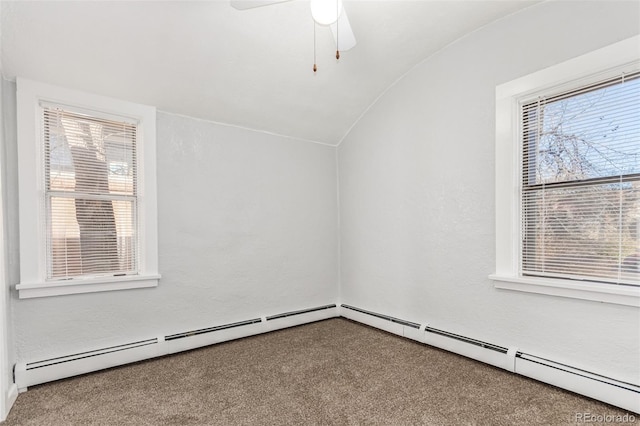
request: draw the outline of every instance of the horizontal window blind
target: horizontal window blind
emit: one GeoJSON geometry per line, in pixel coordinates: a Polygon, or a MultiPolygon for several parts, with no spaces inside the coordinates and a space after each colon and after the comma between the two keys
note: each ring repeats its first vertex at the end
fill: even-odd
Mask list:
{"type": "Polygon", "coordinates": [[[46,247],[47,279],[66,279],[79,277],[135,274],[138,266],[137,195],[136,124],[127,122],[99,117],[67,110],[63,107],[43,105],[43,135],[46,219],[47,231],[46,247]]]}
{"type": "Polygon", "coordinates": [[[640,71],[544,98],[525,102],[521,105],[522,153],[522,243],[521,270],[523,275],[589,280],[612,283],[640,285],[640,71]]]}

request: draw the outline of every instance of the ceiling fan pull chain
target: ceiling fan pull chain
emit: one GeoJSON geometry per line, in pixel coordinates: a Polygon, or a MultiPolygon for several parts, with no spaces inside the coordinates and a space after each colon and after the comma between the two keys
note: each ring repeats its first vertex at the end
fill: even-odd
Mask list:
{"type": "Polygon", "coordinates": [[[336,60],[340,60],[339,43],[339,0],[336,0],[336,18],[337,16],[336,25],[336,60]]]}
{"type": "Polygon", "coordinates": [[[314,40],[314,62],[313,69],[314,75],[317,71],[316,56],[316,24],[315,20],[311,20],[313,21],[313,25],[314,31],[313,30],[314,40]]]}

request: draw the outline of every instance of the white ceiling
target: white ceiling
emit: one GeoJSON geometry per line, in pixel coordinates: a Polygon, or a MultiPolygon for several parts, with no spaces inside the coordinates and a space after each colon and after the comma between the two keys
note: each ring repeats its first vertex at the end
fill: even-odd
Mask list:
{"type": "Polygon", "coordinates": [[[9,1],[1,0],[1,68],[5,78],[12,79],[18,76],[156,106],[161,110],[334,145],[340,141],[363,113],[390,85],[423,59],[460,37],[486,24],[530,5],[536,1],[460,1],[456,0],[440,1],[343,1],[358,43],[336,63],[332,36],[328,27],[317,27],[317,75],[313,73],[313,28],[308,1],[298,0],[242,11],[232,8],[227,0],[207,1],[9,1]]]}

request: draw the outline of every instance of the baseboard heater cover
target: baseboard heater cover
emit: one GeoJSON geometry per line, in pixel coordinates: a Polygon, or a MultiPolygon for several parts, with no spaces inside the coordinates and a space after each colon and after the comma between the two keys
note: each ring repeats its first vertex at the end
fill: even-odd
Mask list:
{"type": "MultiPolygon", "coordinates": [[[[432,333],[464,342],[506,354],[508,350],[508,348],[464,336],[427,326],[422,329],[428,333],[432,333]]],[[[417,323],[370,311],[348,305],[342,304],[341,307],[388,321],[416,329],[421,329],[421,325],[417,323]]]]}
{"type": "Polygon", "coordinates": [[[336,316],[336,305],[322,305],[322,306],[281,313],[222,325],[176,333],[165,337],[167,349],[169,354],[211,345],[237,339],[316,321],[336,316]]]}
{"type": "Polygon", "coordinates": [[[253,318],[241,321],[197,329],[124,344],[80,352],[73,354],[24,363],[19,363],[14,366],[14,380],[19,390],[24,391],[30,386],[70,377],[134,362],[197,348],[293,326],[313,322],[338,316],[337,306],[333,304],[286,312],[259,318],[253,318]]]}
{"type": "Polygon", "coordinates": [[[189,337],[212,332],[224,330],[247,325],[260,323],[263,321],[259,318],[252,319],[223,325],[222,325],[199,329],[190,331],[173,334],[165,337],[165,341],[169,341],[182,338],[189,337]]]}
{"type": "Polygon", "coordinates": [[[420,324],[404,320],[394,317],[366,310],[345,304],[341,304],[341,307],[357,312],[368,315],[394,323],[410,327],[416,329],[420,329],[420,324]]]}
{"type": "Polygon", "coordinates": [[[14,373],[14,379],[19,390],[23,391],[29,386],[87,373],[155,357],[163,355],[162,344],[163,338],[154,338],[89,351],[32,362],[15,364],[14,373]]]}
{"type": "Polygon", "coordinates": [[[515,372],[522,375],[571,391],[620,407],[627,410],[640,414],[640,386],[560,363],[524,353],[519,352],[516,356],[515,372]]]}
{"type": "Polygon", "coordinates": [[[128,350],[150,345],[154,345],[158,343],[158,338],[150,339],[126,344],[113,346],[96,350],[81,352],[76,354],[58,357],[40,361],[32,362],[26,364],[26,370],[30,370],[52,366],[53,365],[65,363],[107,354],[128,350]]]}
{"type": "Polygon", "coordinates": [[[594,373],[508,348],[417,323],[347,305],[324,305],[318,307],[299,310],[215,326],[93,350],[26,363],[17,363],[14,368],[14,377],[18,390],[23,391],[30,386],[181,351],[325,319],[340,315],[387,331],[497,366],[516,373],[621,407],[640,414],[640,386],[607,377],[594,373]]]}
{"type": "Polygon", "coordinates": [[[427,326],[425,328],[425,332],[429,333],[433,333],[442,336],[461,341],[462,342],[498,352],[500,353],[507,354],[508,348],[497,345],[479,340],[456,334],[427,326]]]}
{"type": "Polygon", "coordinates": [[[334,304],[330,305],[326,305],[273,315],[268,316],[264,318],[265,324],[265,331],[273,331],[286,328],[327,319],[339,316],[337,305],[334,304]]]}
{"type": "Polygon", "coordinates": [[[509,348],[413,322],[398,319],[390,316],[343,304],[343,316],[411,339],[474,359],[543,382],[614,405],[633,412],[640,414],[640,386],[532,355],[519,351],[515,347],[509,348]],[[353,315],[349,311],[358,313],[353,315]]]}
{"type": "Polygon", "coordinates": [[[275,315],[267,316],[266,319],[268,321],[293,316],[314,312],[335,308],[337,307],[336,304],[329,304],[331,305],[326,305],[318,307],[305,309],[301,310],[288,312],[275,315]]]}
{"type": "Polygon", "coordinates": [[[507,355],[508,349],[501,346],[424,325],[414,322],[401,319],[349,305],[341,304],[342,314],[348,318],[419,342],[433,346],[502,368],[513,371],[514,361],[512,355],[507,355]]]}

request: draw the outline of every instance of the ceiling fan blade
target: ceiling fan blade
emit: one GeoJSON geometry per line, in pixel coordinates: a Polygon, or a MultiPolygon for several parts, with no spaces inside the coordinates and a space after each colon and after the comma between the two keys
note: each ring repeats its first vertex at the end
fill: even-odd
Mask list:
{"type": "Polygon", "coordinates": [[[346,11],[344,8],[337,22],[330,25],[334,40],[338,39],[338,50],[342,52],[343,51],[347,51],[354,47],[357,43],[349,21],[347,15],[346,11]]]}
{"type": "Polygon", "coordinates": [[[240,10],[244,10],[259,7],[285,2],[290,0],[230,0],[230,5],[236,9],[240,10]]]}

